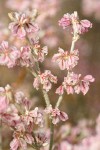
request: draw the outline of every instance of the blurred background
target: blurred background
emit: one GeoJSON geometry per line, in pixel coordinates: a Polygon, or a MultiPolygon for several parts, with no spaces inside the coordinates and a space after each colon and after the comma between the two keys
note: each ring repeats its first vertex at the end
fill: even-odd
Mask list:
{"type": "MultiPolygon", "coordinates": [[[[8,28],[8,25],[10,21],[8,17],[8,12],[16,11],[20,12],[29,9],[31,10],[35,8],[38,9],[40,15],[37,20],[38,23],[41,29],[40,33],[41,45],[47,45],[49,49],[49,54],[45,60],[43,64],[40,64],[41,70],[50,69],[54,75],[58,75],[58,83],[52,90],[49,94],[50,95],[53,106],[56,102],[58,97],[54,92],[61,83],[63,81],[63,77],[66,75],[65,71],[61,71],[56,65],[51,62],[51,59],[54,53],[56,53],[59,46],[66,50],[70,49],[71,43],[72,38],[69,31],[64,30],[58,26],[58,20],[62,17],[64,13],[72,13],[76,10],[78,12],[80,19],[86,19],[90,20],[93,24],[93,28],[86,34],[81,36],[76,45],[76,48],[78,48],[80,53],[80,59],[79,63],[75,68],[75,73],[81,73],[84,77],[84,75],[91,74],[95,78],[95,82],[91,85],[88,93],[84,97],[82,94],[76,95],[69,95],[65,94],[63,101],[61,105],[61,109],[67,112],[69,116],[69,120],[72,124],[76,124],[80,119],[85,118],[94,120],[98,115],[100,111],[100,53],[100,0],[0,0],[0,41],[5,40],[9,41],[11,45],[16,45],[19,49],[21,45],[26,45],[25,40],[20,40],[12,36],[8,28]]],[[[14,90],[20,90],[24,91],[26,95],[30,96],[36,104],[36,105],[45,107],[42,94],[41,92],[34,89],[32,85],[33,81],[33,77],[28,72],[25,68],[21,68],[17,67],[12,69],[5,67],[0,66],[0,86],[5,86],[7,83],[13,86],[14,90]]]]}

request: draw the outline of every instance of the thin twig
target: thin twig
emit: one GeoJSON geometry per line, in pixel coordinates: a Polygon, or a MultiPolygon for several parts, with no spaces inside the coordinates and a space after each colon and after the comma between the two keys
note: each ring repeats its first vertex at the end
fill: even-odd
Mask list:
{"type": "Polygon", "coordinates": [[[64,96],[60,95],[56,104],[55,108],[58,108],[60,105],[62,101],[63,97],[64,96]]]}
{"type": "Polygon", "coordinates": [[[50,102],[49,97],[46,91],[42,89],[43,94],[45,101],[47,108],[50,104],[50,102]]]}
{"type": "Polygon", "coordinates": [[[50,127],[50,132],[51,130],[50,135],[50,143],[49,150],[52,150],[53,146],[54,138],[54,123],[53,125],[52,120],[51,118],[50,127]]]}

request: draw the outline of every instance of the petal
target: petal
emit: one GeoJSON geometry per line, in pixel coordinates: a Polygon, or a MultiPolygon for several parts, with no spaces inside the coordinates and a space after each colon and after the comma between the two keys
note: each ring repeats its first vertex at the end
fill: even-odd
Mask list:
{"type": "Polygon", "coordinates": [[[8,42],[6,41],[2,41],[1,45],[4,50],[7,50],[8,48],[8,42]]]}
{"type": "Polygon", "coordinates": [[[17,35],[21,38],[25,37],[26,36],[26,32],[24,28],[25,27],[19,27],[18,30],[17,35]]]}
{"type": "Polygon", "coordinates": [[[64,112],[60,112],[60,120],[64,121],[68,120],[68,115],[64,112]]]}

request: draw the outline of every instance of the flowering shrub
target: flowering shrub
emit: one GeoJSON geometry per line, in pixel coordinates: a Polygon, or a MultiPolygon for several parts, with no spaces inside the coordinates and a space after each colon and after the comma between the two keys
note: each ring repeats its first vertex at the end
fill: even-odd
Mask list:
{"type": "Polygon", "coordinates": [[[69,94],[77,93],[78,95],[81,91],[84,95],[89,91],[90,82],[94,82],[92,75],[87,75],[83,78],[81,74],[75,74],[73,68],[78,64],[79,56],[79,50],[75,49],[75,44],[82,34],[88,31],[92,26],[91,22],[87,20],[80,20],[76,11],[72,14],[65,14],[61,20],[59,21],[59,25],[65,29],[70,28],[72,36],[72,44],[70,50],[65,51],[60,47],[58,53],[54,55],[52,59],[53,63],[57,63],[61,70],[66,70],[66,77],[64,77],[64,80],[60,87],[58,87],[54,93],[58,94],[58,99],[54,108],[52,105],[48,93],[51,89],[53,85],[52,83],[57,84],[57,77],[52,74],[50,70],[46,70],[42,73],[40,65],[44,60],[48,53],[48,49],[46,45],[42,48],[39,42],[39,38],[37,38],[39,28],[36,22],[37,16],[37,12],[35,9],[32,13],[28,12],[24,13],[19,13],[17,12],[8,14],[12,22],[8,25],[13,35],[21,39],[26,39],[27,43],[18,49],[14,47],[9,47],[7,41],[2,41],[0,48],[0,65],[4,65],[10,68],[15,66],[26,67],[33,76],[34,77],[33,86],[37,90],[41,89],[42,90],[46,106],[46,108],[44,109],[32,106],[31,102],[21,91],[17,92],[9,85],[4,88],[0,86],[0,117],[2,124],[7,125],[13,132],[13,138],[10,144],[10,150],[16,150],[20,148],[25,150],[29,147],[38,150],[52,150],[58,148],[58,150],[63,150],[72,149],[70,144],[66,142],[58,143],[54,140],[55,136],[54,132],[56,132],[55,127],[60,121],[64,121],[64,122],[68,120],[68,115],[64,112],[59,109],[61,102],[63,99],[64,90],[69,94]],[[50,122],[47,129],[46,125],[46,121],[50,122]],[[44,129],[44,131],[41,132],[41,129],[44,129]]]}

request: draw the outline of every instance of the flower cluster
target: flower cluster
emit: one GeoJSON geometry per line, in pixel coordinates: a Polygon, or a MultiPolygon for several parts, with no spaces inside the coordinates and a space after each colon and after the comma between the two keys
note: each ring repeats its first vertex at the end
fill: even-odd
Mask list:
{"type": "Polygon", "coordinates": [[[29,67],[34,65],[34,61],[31,54],[31,48],[28,46],[23,46],[25,47],[21,47],[19,53],[20,51],[20,57],[17,62],[17,65],[19,65],[23,67],[24,66],[29,67]]]}
{"type": "Polygon", "coordinates": [[[77,12],[75,12],[71,14],[71,15],[67,13],[68,14],[64,14],[63,18],[59,21],[59,25],[63,27],[63,29],[65,29],[69,27],[72,27],[72,31],[77,34],[82,34],[86,32],[88,32],[89,28],[92,28],[92,23],[89,21],[85,19],[86,20],[81,20],[80,22],[77,12]]]}
{"type": "MultiPolygon", "coordinates": [[[[5,88],[1,87],[0,88],[0,114],[2,114],[7,110],[9,103],[9,93],[11,89],[9,85],[8,84],[5,88]]],[[[11,98],[11,97],[10,96],[10,98],[11,98]]]]}
{"type": "Polygon", "coordinates": [[[43,115],[43,114],[39,109],[37,106],[34,110],[30,110],[31,106],[30,100],[26,97],[25,96],[23,92],[18,92],[14,94],[10,86],[8,84],[5,88],[1,87],[0,88],[0,119],[3,121],[1,122],[6,124],[14,130],[13,136],[14,138],[10,144],[11,150],[16,150],[20,147],[26,150],[27,148],[27,144],[31,144],[30,145],[33,143],[34,145],[34,139],[32,135],[33,129],[35,129],[34,125],[42,127],[44,122],[43,115]]]}
{"type": "Polygon", "coordinates": [[[15,47],[10,47],[7,41],[3,41],[0,46],[0,64],[9,67],[7,68],[11,68],[15,66],[19,66],[24,67],[22,66],[28,67],[32,67],[34,66],[34,62],[37,61],[43,62],[45,57],[46,54],[47,56],[48,51],[47,46],[44,46],[42,49],[39,44],[35,44],[33,45],[33,49],[29,46],[23,46],[18,49],[15,47]],[[34,57],[33,58],[32,53],[34,53],[34,57]]]}
{"type": "Polygon", "coordinates": [[[53,62],[57,62],[61,70],[65,70],[65,69],[69,70],[76,66],[78,62],[79,58],[79,52],[80,51],[76,50],[70,52],[62,50],[64,49],[59,48],[58,52],[60,53],[54,54],[53,58],[53,62]]]}
{"type": "Polygon", "coordinates": [[[69,72],[67,76],[68,77],[64,77],[64,81],[61,86],[57,88],[56,93],[60,95],[62,95],[64,93],[64,89],[67,93],[67,94],[71,94],[75,93],[79,94],[81,91],[84,95],[88,92],[89,88],[90,82],[94,82],[94,78],[90,75],[86,75],[83,79],[81,75],[82,74],[76,74],[72,72],[71,73],[69,72]]]}
{"type": "Polygon", "coordinates": [[[31,13],[30,12],[24,13],[20,13],[14,12],[16,13],[10,13],[8,14],[10,18],[13,22],[9,24],[9,28],[12,32],[13,34],[18,36],[18,37],[22,38],[26,36],[28,35],[26,34],[33,33],[34,33],[38,31],[39,29],[38,25],[34,22],[35,19],[37,14],[36,13],[35,11],[31,13]]]}
{"type": "Polygon", "coordinates": [[[64,112],[59,110],[58,108],[54,108],[53,110],[52,105],[51,105],[49,106],[45,109],[45,111],[48,115],[49,113],[50,118],[52,119],[52,123],[55,124],[59,123],[61,119],[61,121],[66,121],[68,119],[68,115],[64,112]]]}
{"type": "Polygon", "coordinates": [[[0,63],[1,65],[5,65],[9,68],[14,67],[16,65],[17,61],[17,60],[20,56],[20,52],[18,51],[16,47],[9,47],[8,42],[7,41],[3,41],[0,46],[0,63]]]}
{"type": "Polygon", "coordinates": [[[72,126],[69,124],[63,125],[58,132],[58,129],[56,133],[56,138],[58,138],[58,136],[60,140],[59,140],[60,142],[55,144],[55,147],[57,147],[57,150],[85,150],[89,149],[87,150],[99,150],[100,148],[99,140],[100,136],[100,129],[98,132],[96,129],[100,124],[100,115],[99,115],[95,124],[95,125],[94,129],[93,126],[94,122],[93,121],[88,119],[89,120],[84,119],[80,120],[77,124],[76,126],[72,126]]]}
{"type": "Polygon", "coordinates": [[[43,86],[43,90],[44,88],[47,92],[52,88],[52,84],[50,83],[54,82],[52,83],[57,83],[57,77],[53,75],[52,74],[50,70],[45,70],[45,72],[37,76],[34,80],[33,85],[35,89],[36,87],[37,91],[39,89],[39,85],[42,84],[43,86]]]}
{"type": "Polygon", "coordinates": [[[35,56],[35,60],[38,61],[43,62],[45,57],[46,54],[47,56],[48,52],[48,47],[46,46],[45,45],[42,49],[39,43],[39,41],[36,42],[38,43],[34,43],[32,40],[33,46],[33,51],[31,52],[33,52],[35,56]]]}
{"type": "Polygon", "coordinates": [[[15,47],[9,47],[8,43],[7,41],[3,41],[0,46],[0,65],[3,65],[9,67],[7,68],[11,68],[17,65],[21,66],[25,66],[27,67],[32,66],[34,65],[34,61],[32,60],[31,51],[30,47],[26,46],[22,47],[19,49],[18,49],[15,47]]]}

